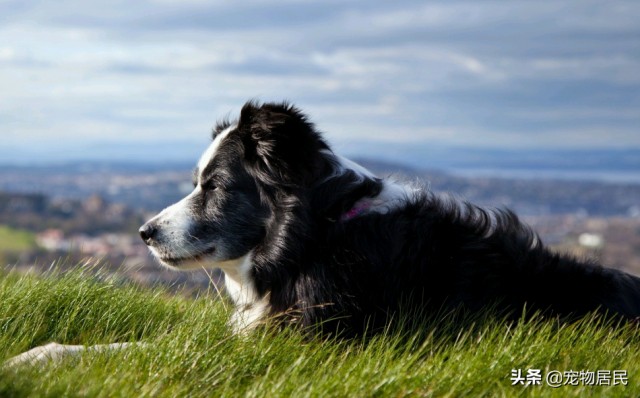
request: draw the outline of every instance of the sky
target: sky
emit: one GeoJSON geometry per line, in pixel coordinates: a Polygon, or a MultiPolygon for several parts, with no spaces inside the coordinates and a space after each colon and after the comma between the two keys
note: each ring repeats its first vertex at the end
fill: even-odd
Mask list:
{"type": "Polygon", "coordinates": [[[640,1],[599,1],[582,0],[488,1],[279,0],[269,1],[139,0],[56,1],[2,0],[0,8],[0,162],[35,162],[98,159],[157,161],[196,159],[209,141],[211,128],[219,118],[236,115],[245,100],[275,101],[289,100],[304,110],[339,151],[354,156],[383,156],[401,162],[407,151],[470,148],[509,151],[561,149],[576,150],[611,149],[640,150],[640,1]]]}

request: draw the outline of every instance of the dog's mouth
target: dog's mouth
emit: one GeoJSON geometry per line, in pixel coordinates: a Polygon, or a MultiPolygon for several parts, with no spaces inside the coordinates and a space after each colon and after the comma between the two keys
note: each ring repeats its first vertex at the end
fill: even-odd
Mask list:
{"type": "Polygon", "coordinates": [[[207,260],[208,257],[216,253],[216,247],[211,247],[199,253],[192,255],[178,257],[170,256],[158,256],[158,260],[162,263],[168,266],[173,267],[182,267],[186,264],[193,263],[201,263],[207,260]]]}

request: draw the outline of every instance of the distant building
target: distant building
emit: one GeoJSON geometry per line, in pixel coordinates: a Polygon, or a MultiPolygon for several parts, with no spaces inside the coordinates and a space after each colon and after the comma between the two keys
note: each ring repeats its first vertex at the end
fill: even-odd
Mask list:
{"type": "Polygon", "coordinates": [[[70,248],[70,243],[65,239],[63,231],[59,229],[48,229],[36,235],[36,243],[41,247],[49,251],[68,251],[70,248]]]}
{"type": "Polygon", "coordinates": [[[603,236],[601,234],[589,233],[583,233],[579,235],[578,240],[579,245],[587,248],[591,248],[595,249],[603,246],[604,242],[603,236]]]}

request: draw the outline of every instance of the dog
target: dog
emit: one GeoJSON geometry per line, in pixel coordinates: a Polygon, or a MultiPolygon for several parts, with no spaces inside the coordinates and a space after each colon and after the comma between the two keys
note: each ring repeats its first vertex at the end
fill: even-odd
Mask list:
{"type": "Polygon", "coordinates": [[[353,335],[378,330],[401,312],[412,313],[459,307],[474,311],[490,306],[506,313],[521,313],[523,308],[559,316],[581,316],[597,310],[629,318],[640,317],[640,279],[629,274],[554,253],[545,248],[536,234],[507,209],[491,211],[419,188],[379,178],[357,164],[334,153],[305,114],[289,103],[246,103],[236,121],[219,123],[214,130],[213,140],[195,168],[192,193],[156,216],[140,228],[140,236],[163,265],[177,270],[210,265],[223,270],[226,288],[236,307],[230,323],[236,332],[248,331],[269,320],[310,328],[319,326],[321,333],[353,335]]]}
{"type": "MultiPolygon", "coordinates": [[[[489,210],[414,186],[379,178],[361,166],[336,154],[301,110],[287,103],[259,103],[251,101],[244,105],[237,120],[217,123],[212,142],[200,159],[193,175],[193,191],[179,202],[163,210],[139,229],[140,236],[163,266],[180,270],[215,266],[224,272],[226,289],[236,308],[229,322],[235,333],[245,333],[265,323],[293,325],[325,335],[354,336],[381,330],[403,314],[424,314],[461,307],[473,313],[489,307],[503,314],[521,314],[523,309],[561,317],[579,317],[596,310],[629,320],[640,316],[640,278],[620,271],[550,252],[533,231],[508,210],[489,210]]],[[[21,355],[14,363],[37,360],[78,351],[78,346],[53,345],[49,351],[37,348],[21,355]]]]}

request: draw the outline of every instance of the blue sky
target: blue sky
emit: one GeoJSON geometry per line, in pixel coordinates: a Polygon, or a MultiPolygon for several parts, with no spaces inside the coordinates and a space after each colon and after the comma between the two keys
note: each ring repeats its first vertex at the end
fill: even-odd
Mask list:
{"type": "Polygon", "coordinates": [[[290,100],[305,110],[339,149],[352,155],[379,156],[388,147],[401,162],[404,148],[581,149],[640,148],[640,1],[424,1],[334,0],[313,2],[301,0],[251,1],[158,0],[144,1],[7,1],[0,2],[0,156],[5,161],[34,161],[108,158],[149,160],[194,159],[207,143],[211,127],[219,117],[235,114],[247,99],[290,100]]]}

